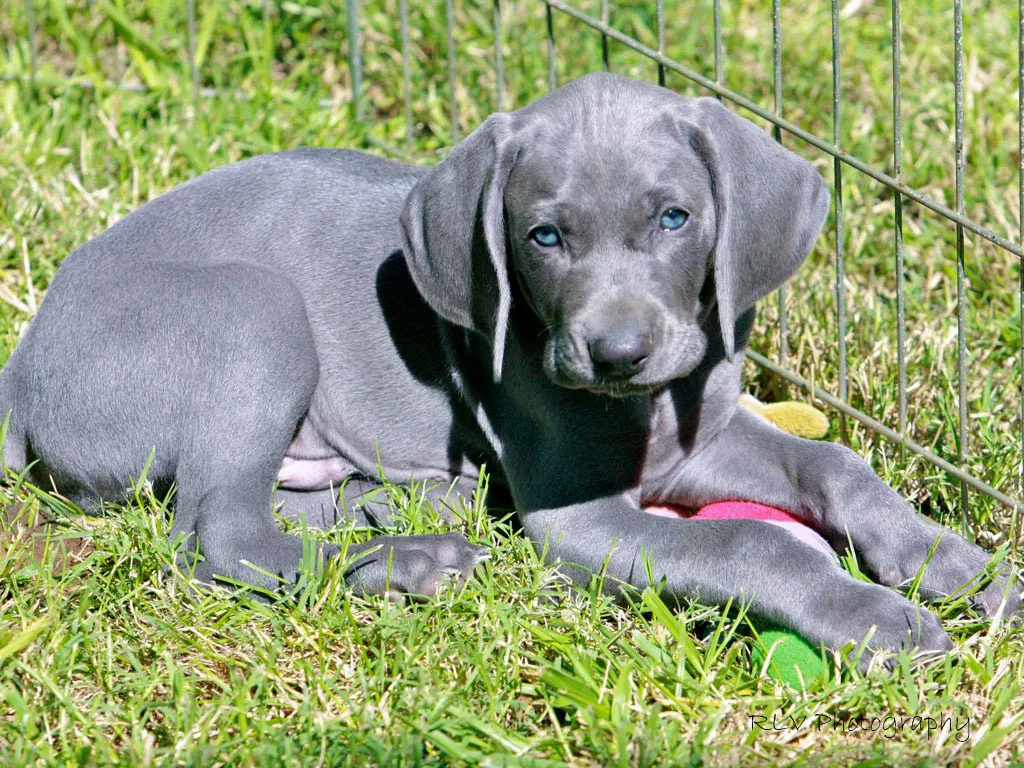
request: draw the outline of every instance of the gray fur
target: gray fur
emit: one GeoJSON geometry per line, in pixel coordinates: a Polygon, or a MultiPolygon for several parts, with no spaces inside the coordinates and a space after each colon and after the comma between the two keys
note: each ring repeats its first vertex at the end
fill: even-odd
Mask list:
{"type": "MultiPolygon", "coordinates": [[[[392,481],[430,480],[471,489],[484,462],[511,493],[525,533],[580,583],[605,567],[607,590],[647,586],[646,557],[671,598],[753,599],[752,610],[836,648],[869,635],[874,650],[949,648],[938,619],[888,588],[856,581],[829,559],[777,528],[752,521],[675,521],[644,514],[641,504],[669,503],[690,507],[721,499],[749,499],[788,509],[840,548],[850,537],[865,568],[884,585],[899,586],[915,575],[939,534],[942,538],[920,585],[926,596],[951,594],[982,571],[989,558],[981,549],[919,517],[848,449],[787,436],[737,407],[742,359],[756,301],[786,279],[805,258],[828,213],[828,192],[814,168],[711,99],[688,99],[651,85],[602,74],[587,76],[516,112],[493,116],[430,171],[343,150],[299,150],[252,159],[202,176],[147,204],[69,256],[56,275],[37,317],[0,378],[0,409],[14,409],[5,457],[15,470],[36,459],[32,472],[87,506],[118,498],[155,449],[150,478],[177,487],[175,527],[201,555],[199,578],[226,576],[268,586],[243,560],[288,579],[295,578],[302,543],[278,530],[271,514],[271,490],[278,479],[285,512],[328,527],[355,507],[372,518],[372,504],[357,503],[379,466],[392,481]],[[561,245],[541,248],[529,233],[541,224],[557,227],[561,245]],[[663,229],[659,216],[673,206],[690,214],[681,229],[663,229]],[[346,482],[352,492],[340,506],[333,489],[346,482]]],[[[485,554],[459,536],[374,538],[348,577],[360,590],[432,593],[448,574],[468,573],[485,554]]],[[[979,593],[978,607],[989,616],[1004,598],[1011,612],[1020,606],[1020,584],[1003,572],[979,593]]]]}

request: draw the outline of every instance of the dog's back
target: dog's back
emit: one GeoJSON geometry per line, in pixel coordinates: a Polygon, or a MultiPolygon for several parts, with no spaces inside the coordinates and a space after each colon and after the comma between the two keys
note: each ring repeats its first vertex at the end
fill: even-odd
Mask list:
{"type": "Polygon", "coordinates": [[[376,276],[383,262],[401,245],[398,212],[420,169],[347,150],[300,149],[251,159],[207,173],[151,201],[69,255],[56,274],[39,311],[0,377],[0,413],[12,413],[3,453],[8,467],[19,472],[32,460],[40,461],[39,479],[53,477],[64,492],[91,507],[101,498],[117,498],[155,449],[151,477],[171,479],[179,458],[181,425],[201,388],[223,388],[222,367],[209,362],[232,356],[232,349],[210,339],[208,329],[229,327],[241,354],[253,345],[276,349],[276,364],[301,368],[299,349],[311,333],[330,345],[347,325],[356,327],[369,345],[387,340],[385,325],[349,308],[375,306],[376,276]]]}

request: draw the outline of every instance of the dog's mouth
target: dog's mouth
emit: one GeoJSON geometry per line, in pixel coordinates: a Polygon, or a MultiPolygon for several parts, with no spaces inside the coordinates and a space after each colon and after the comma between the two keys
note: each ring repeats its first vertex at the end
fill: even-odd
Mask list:
{"type": "Polygon", "coordinates": [[[617,398],[625,398],[650,395],[665,388],[669,382],[656,382],[645,384],[633,384],[629,382],[621,382],[611,381],[605,382],[600,381],[584,388],[595,394],[617,398]]]}
{"type": "Polygon", "coordinates": [[[691,370],[681,370],[675,375],[662,379],[649,379],[640,376],[627,380],[599,378],[583,381],[555,380],[556,384],[568,389],[583,390],[599,395],[617,398],[625,398],[651,395],[667,387],[672,381],[686,376],[691,370]]]}
{"type": "Polygon", "coordinates": [[[650,395],[666,387],[673,381],[688,376],[703,360],[707,347],[707,337],[694,325],[693,332],[673,334],[672,344],[658,343],[647,357],[642,368],[634,373],[621,371],[608,376],[593,359],[586,345],[568,335],[549,337],[545,348],[544,365],[546,374],[553,383],[566,389],[587,391],[598,395],[620,398],[650,395]]]}
{"type": "Polygon", "coordinates": [[[699,360],[679,366],[671,366],[668,375],[655,376],[645,372],[626,378],[595,375],[592,369],[587,370],[586,366],[558,365],[557,355],[549,355],[545,366],[548,377],[557,385],[566,389],[587,391],[595,394],[617,398],[625,398],[649,395],[665,388],[674,380],[685,377],[699,364],[699,360]]]}

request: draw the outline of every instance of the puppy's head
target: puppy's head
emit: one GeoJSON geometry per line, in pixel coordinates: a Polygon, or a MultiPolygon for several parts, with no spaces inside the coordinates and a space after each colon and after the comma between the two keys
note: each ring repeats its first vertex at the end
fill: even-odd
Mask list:
{"type": "Polygon", "coordinates": [[[782,283],[805,258],[828,213],[828,191],[812,166],[712,99],[687,99],[663,88],[601,73],[582,78],[512,114],[494,115],[415,186],[402,217],[410,270],[425,299],[446,319],[485,334],[494,343],[495,377],[499,378],[513,282],[545,330],[544,372],[558,385],[617,395],[639,394],[658,388],[696,368],[707,351],[709,333],[720,334],[727,356],[733,356],[736,319],[758,299],[782,283]]]}

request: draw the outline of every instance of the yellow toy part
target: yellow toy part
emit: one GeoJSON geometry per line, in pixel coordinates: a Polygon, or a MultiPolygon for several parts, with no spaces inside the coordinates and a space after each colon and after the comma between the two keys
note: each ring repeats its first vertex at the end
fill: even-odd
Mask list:
{"type": "Polygon", "coordinates": [[[806,403],[789,401],[767,404],[748,394],[742,394],[739,399],[740,404],[787,433],[797,436],[812,439],[823,439],[828,432],[830,424],[826,415],[821,411],[806,403]]]}

